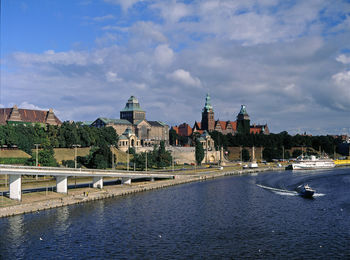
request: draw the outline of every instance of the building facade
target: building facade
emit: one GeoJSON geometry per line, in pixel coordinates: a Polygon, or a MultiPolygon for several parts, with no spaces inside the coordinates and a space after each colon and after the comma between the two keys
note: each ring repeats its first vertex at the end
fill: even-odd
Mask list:
{"type": "Polygon", "coordinates": [[[151,146],[155,144],[159,144],[163,140],[167,145],[169,142],[169,127],[164,123],[160,121],[150,121],[146,120],[146,113],[141,107],[136,97],[131,96],[128,100],[124,108],[120,112],[120,119],[99,118],[94,121],[90,126],[97,127],[103,127],[110,126],[114,128],[118,135],[122,138],[127,129],[132,132],[140,143],[141,146],[151,146]]]}
{"type": "Polygon", "coordinates": [[[263,134],[270,134],[267,124],[261,125],[254,124],[250,126],[250,119],[245,105],[241,105],[241,108],[237,116],[235,121],[227,121],[215,120],[214,114],[214,110],[212,106],[211,101],[209,94],[207,93],[204,107],[202,111],[202,118],[200,122],[195,121],[195,122],[190,132],[187,128],[188,124],[184,123],[178,126],[171,127],[180,136],[185,136],[189,137],[194,133],[199,133],[201,136],[205,131],[209,132],[213,131],[217,131],[223,134],[230,134],[234,135],[238,133],[263,134]]]}

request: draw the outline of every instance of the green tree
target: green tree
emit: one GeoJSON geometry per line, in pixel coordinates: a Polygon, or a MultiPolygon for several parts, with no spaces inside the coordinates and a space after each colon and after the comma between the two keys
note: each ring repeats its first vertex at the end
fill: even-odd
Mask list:
{"type": "Polygon", "coordinates": [[[171,165],[172,159],[171,153],[165,149],[165,142],[163,141],[161,141],[158,149],[155,154],[155,161],[158,168],[161,168],[166,167],[171,165]]]}
{"type": "Polygon", "coordinates": [[[196,139],[195,148],[195,157],[197,164],[197,165],[201,165],[202,160],[203,162],[204,157],[205,153],[204,155],[204,150],[202,145],[198,139],[196,139]]]}
{"type": "Polygon", "coordinates": [[[94,150],[89,158],[88,163],[88,168],[97,169],[104,169],[109,168],[111,167],[112,159],[112,153],[108,145],[107,144],[103,144],[94,150]]]}
{"type": "Polygon", "coordinates": [[[242,153],[242,160],[246,162],[250,160],[250,158],[249,151],[247,149],[243,148],[242,153]]]}
{"type": "Polygon", "coordinates": [[[293,158],[297,158],[298,156],[302,155],[302,150],[296,149],[298,150],[294,150],[292,153],[292,156],[293,158]]]}

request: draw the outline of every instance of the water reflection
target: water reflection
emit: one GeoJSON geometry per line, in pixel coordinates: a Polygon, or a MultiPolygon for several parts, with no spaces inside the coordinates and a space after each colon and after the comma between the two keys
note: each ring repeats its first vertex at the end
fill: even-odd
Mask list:
{"type": "Polygon", "coordinates": [[[7,231],[4,230],[9,242],[10,242],[9,247],[16,252],[16,255],[23,255],[24,250],[23,243],[25,242],[24,227],[24,215],[19,215],[12,217],[8,218],[8,222],[7,231]]]}

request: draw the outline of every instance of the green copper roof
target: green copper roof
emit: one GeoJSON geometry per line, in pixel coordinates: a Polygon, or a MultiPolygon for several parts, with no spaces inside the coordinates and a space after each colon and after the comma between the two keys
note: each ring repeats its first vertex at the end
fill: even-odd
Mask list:
{"type": "Polygon", "coordinates": [[[106,124],[124,124],[131,125],[131,124],[128,120],[122,119],[112,119],[100,117],[101,118],[97,118],[99,119],[105,123],[106,124]]]}
{"type": "Polygon", "coordinates": [[[127,101],[125,108],[120,112],[138,111],[144,112],[144,110],[142,110],[138,101],[136,97],[132,96],[128,99],[128,103],[127,101]]]}
{"type": "Polygon", "coordinates": [[[241,105],[241,108],[239,114],[247,115],[246,106],[245,105],[241,105]]]}
{"type": "Polygon", "coordinates": [[[206,138],[209,136],[210,136],[210,135],[206,129],[201,136],[201,137],[206,138]]]}
{"type": "Polygon", "coordinates": [[[209,94],[206,95],[206,100],[205,105],[203,109],[203,111],[206,111],[213,110],[213,108],[211,104],[211,100],[209,94]]]}
{"type": "Polygon", "coordinates": [[[130,137],[132,134],[133,136],[133,132],[131,128],[129,127],[128,127],[123,134],[123,136],[130,137]]]}

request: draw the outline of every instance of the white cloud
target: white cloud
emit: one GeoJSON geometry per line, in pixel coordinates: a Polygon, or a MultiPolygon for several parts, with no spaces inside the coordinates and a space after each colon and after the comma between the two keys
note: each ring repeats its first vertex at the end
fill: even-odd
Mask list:
{"type": "MultiPolygon", "coordinates": [[[[268,123],[272,131],[295,129],[299,126],[321,128],[325,124],[344,128],[350,110],[349,97],[350,76],[349,71],[344,71],[344,64],[350,64],[350,57],[344,51],[350,43],[350,29],[344,25],[348,19],[343,14],[347,10],[342,3],[331,4],[328,0],[289,2],[274,0],[259,1],[253,0],[236,1],[224,0],[190,1],[146,1],[134,8],[139,1],[105,0],[110,3],[120,5],[125,12],[119,16],[107,9],[106,16],[94,17],[104,22],[93,46],[85,51],[70,50],[64,51],[51,50],[40,53],[18,52],[5,57],[6,70],[2,70],[1,102],[35,104],[39,107],[56,108],[63,120],[91,120],[101,116],[119,117],[119,112],[131,94],[138,97],[149,119],[162,120],[170,124],[186,122],[191,125],[200,118],[206,92],[211,94],[216,118],[234,121],[241,104],[246,104],[253,123],[258,122],[268,123]],[[333,32],[330,18],[334,18],[342,27],[333,32]]],[[[97,26],[96,22],[85,26],[97,26]]]]}
{"type": "Polygon", "coordinates": [[[170,78],[182,84],[195,87],[201,87],[201,81],[197,78],[192,76],[189,72],[182,69],[179,69],[175,71],[171,74],[167,77],[170,78]]]}
{"type": "Polygon", "coordinates": [[[176,1],[160,1],[152,5],[152,8],[159,9],[162,17],[165,20],[172,23],[178,22],[180,19],[189,15],[192,13],[190,5],[183,4],[176,1]]]}
{"type": "Polygon", "coordinates": [[[154,51],[154,56],[157,63],[162,66],[168,66],[173,62],[174,58],[174,53],[172,49],[167,45],[166,44],[162,44],[157,46],[154,51]]]}
{"type": "Polygon", "coordinates": [[[120,5],[122,7],[123,11],[127,11],[130,8],[135,4],[139,2],[141,2],[144,0],[103,0],[108,3],[120,5]]]}
{"type": "Polygon", "coordinates": [[[111,14],[107,14],[109,15],[94,17],[91,19],[94,21],[99,22],[103,21],[116,19],[117,18],[113,15],[111,14]]]}
{"type": "Polygon", "coordinates": [[[137,22],[130,28],[130,32],[134,34],[132,35],[139,41],[138,44],[145,43],[145,42],[149,44],[153,43],[154,42],[163,42],[161,43],[167,42],[167,38],[161,31],[161,27],[151,22],[137,22]]]}
{"type": "Polygon", "coordinates": [[[87,65],[88,61],[87,57],[88,57],[87,53],[81,52],[72,51],[55,53],[55,51],[53,50],[50,50],[46,51],[42,54],[33,54],[21,52],[14,53],[14,58],[18,61],[24,64],[47,63],[51,64],[72,65],[78,65],[82,66],[87,65]]]}
{"type": "Polygon", "coordinates": [[[39,110],[49,110],[49,108],[44,107],[40,107],[36,105],[32,104],[31,103],[27,101],[24,101],[19,104],[10,104],[10,107],[14,107],[12,106],[17,105],[18,108],[26,109],[39,110]]]}
{"type": "Polygon", "coordinates": [[[350,64],[350,56],[347,56],[343,54],[339,55],[336,59],[337,61],[342,63],[345,64],[350,64]]]}
{"type": "Polygon", "coordinates": [[[117,76],[119,75],[115,72],[109,71],[104,75],[106,76],[106,80],[109,82],[119,82],[123,80],[117,76]]]}

